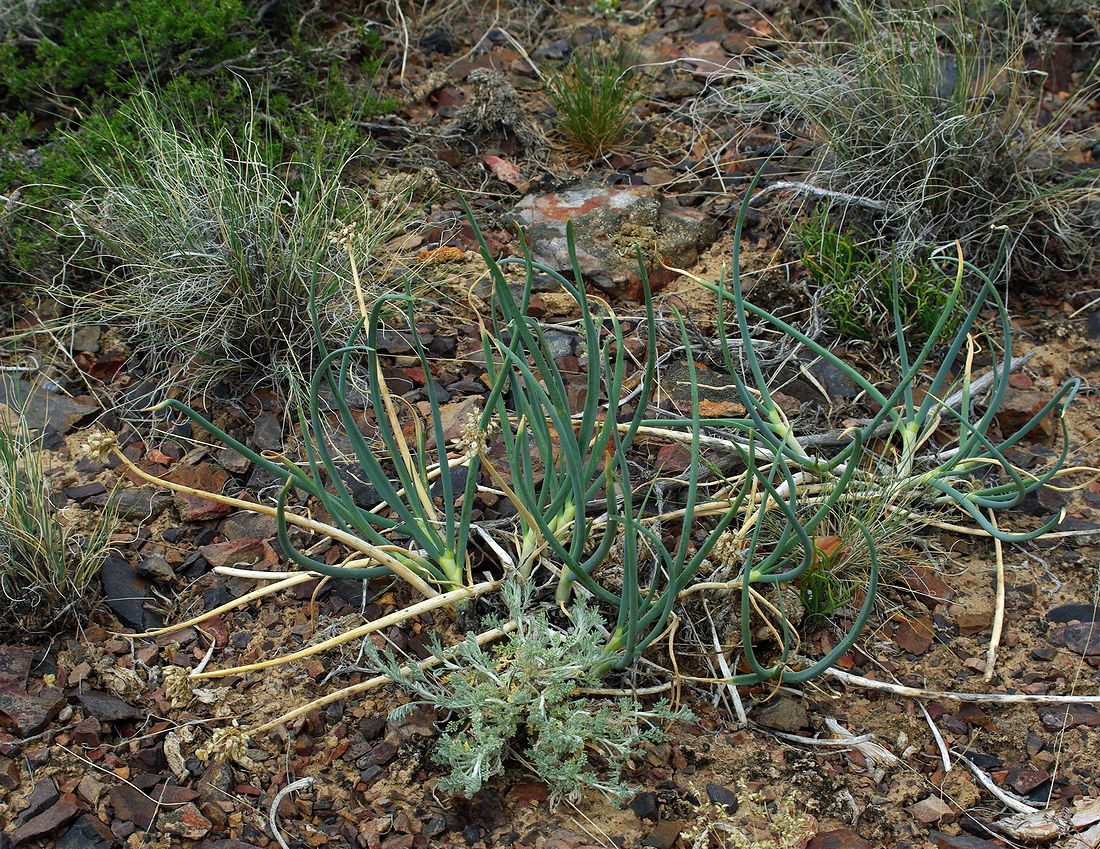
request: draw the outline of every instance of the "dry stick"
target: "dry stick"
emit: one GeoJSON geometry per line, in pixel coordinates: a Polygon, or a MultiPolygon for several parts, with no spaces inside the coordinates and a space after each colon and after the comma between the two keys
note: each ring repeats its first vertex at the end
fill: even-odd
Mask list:
{"type": "Polygon", "coordinates": [[[925,718],[929,726],[939,751],[944,768],[945,773],[950,772],[953,767],[951,760],[949,751],[942,736],[927,710],[923,702],[917,702],[918,706],[925,718]]]}
{"type": "Polygon", "coordinates": [[[847,749],[856,748],[859,744],[873,741],[873,734],[868,733],[862,735],[837,738],[814,738],[778,731],[764,726],[760,726],[766,733],[782,740],[808,746],[847,749]]]}
{"type": "MultiPolygon", "coordinates": [[[[385,566],[423,595],[433,597],[440,594],[407,566],[394,558],[379,547],[370,545],[359,538],[336,527],[292,513],[284,511],[284,519],[289,523],[329,537],[362,554],[366,555],[380,565],[385,566]]],[[[116,446],[111,450],[131,471],[143,479],[158,486],[252,512],[273,517],[277,517],[277,510],[269,506],[191,487],[163,479],[142,470],[135,464],[116,446]]]]}
{"type": "Polygon", "coordinates": [[[990,777],[967,758],[960,753],[956,752],[956,756],[968,767],[978,782],[1007,807],[1024,814],[1036,813],[1040,810],[1020,801],[996,785],[990,777]]]}
{"type": "MultiPolygon", "coordinates": [[[[350,686],[310,702],[257,727],[250,732],[252,736],[258,735],[313,711],[350,696],[369,691],[393,681],[388,675],[380,675],[355,685],[350,686]]],[[[483,632],[474,638],[478,645],[482,646],[516,630],[518,626],[518,622],[512,621],[500,627],[483,632]]],[[[402,674],[410,674],[415,667],[424,670],[439,664],[440,659],[433,656],[414,664],[407,664],[400,669],[402,674]]]]}
{"type": "Polygon", "coordinates": [[[883,691],[898,695],[927,700],[950,700],[968,703],[1034,704],[1100,704],[1100,695],[1089,696],[1034,694],[976,693],[930,690],[875,680],[845,672],[835,668],[824,669],[824,674],[854,686],[883,691]]]}
{"type": "Polygon", "coordinates": [[[189,676],[193,679],[209,679],[242,674],[288,663],[308,657],[397,624],[452,603],[472,598],[493,590],[499,586],[500,581],[487,581],[473,586],[460,588],[434,598],[424,600],[369,622],[332,638],[292,653],[249,664],[206,672],[196,671],[189,676]]]}
{"type": "Polygon", "coordinates": [[[269,825],[273,836],[282,849],[290,849],[277,827],[277,811],[282,800],[291,793],[310,786],[314,783],[314,777],[305,777],[289,784],[277,793],[272,802],[269,813],[269,825]]]}
{"type": "MultiPolygon", "coordinates": [[[[992,679],[1003,628],[1005,611],[1005,572],[1002,541],[994,536],[996,575],[996,602],[990,642],[987,652],[984,679],[987,683],[992,679]]],[[[997,529],[997,523],[993,511],[989,510],[988,515],[993,527],[997,529]]]]}
{"type": "MultiPolygon", "coordinates": [[[[725,658],[724,651],[718,636],[715,624],[705,601],[704,607],[710,627],[717,661],[721,672],[726,678],[732,678],[732,672],[725,658]]],[[[736,685],[729,682],[726,686],[732,702],[739,727],[745,727],[748,722],[747,716],[736,685]]]]}
{"type": "Polygon", "coordinates": [[[249,592],[242,596],[209,611],[187,620],[163,628],[153,629],[133,636],[137,638],[149,638],[171,633],[197,625],[211,618],[233,610],[252,601],[277,592],[281,590],[314,580],[319,577],[313,573],[306,572],[284,579],[249,592]]]}
{"type": "Polygon", "coordinates": [[[874,764],[882,764],[890,767],[895,766],[900,762],[899,758],[883,746],[873,741],[873,734],[871,740],[863,741],[839,723],[835,718],[825,717],[825,723],[827,728],[839,738],[851,740],[856,749],[874,764]]]}

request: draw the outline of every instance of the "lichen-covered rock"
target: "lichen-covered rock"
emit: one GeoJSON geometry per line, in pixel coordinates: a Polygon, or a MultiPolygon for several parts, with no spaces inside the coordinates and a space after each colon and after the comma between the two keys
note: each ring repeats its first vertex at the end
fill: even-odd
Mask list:
{"type": "Polygon", "coordinates": [[[578,263],[586,279],[607,293],[637,298],[640,294],[640,275],[636,251],[640,248],[651,284],[657,289],[676,276],[663,266],[688,267],[717,236],[717,224],[700,211],[679,206],[651,186],[578,186],[554,193],[527,195],[518,204],[505,222],[522,226],[536,260],[567,274],[571,271],[566,235],[566,224],[571,221],[574,228],[578,263]]]}

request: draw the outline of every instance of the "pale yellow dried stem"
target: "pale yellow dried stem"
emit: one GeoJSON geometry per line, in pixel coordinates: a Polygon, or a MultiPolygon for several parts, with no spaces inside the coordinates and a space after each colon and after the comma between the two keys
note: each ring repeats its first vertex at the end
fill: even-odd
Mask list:
{"type": "Polygon", "coordinates": [[[319,576],[313,573],[305,572],[296,575],[256,589],[240,597],[190,619],[160,628],[153,629],[133,636],[140,638],[148,638],[166,635],[200,624],[214,616],[218,616],[236,609],[253,601],[292,587],[314,580],[319,576]]]}
{"type": "Polygon", "coordinates": [[[190,679],[209,679],[242,674],[289,663],[311,656],[408,620],[427,612],[492,591],[499,586],[500,581],[488,581],[473,586],[460,588],[401,609],[362,625],[330,639],[289,654],[250,664],[224,669],[208,671],[191,675],[190,679]]]}
{"type": "MultiPolygon", "coordinates": [[[[1003,628],[1005,611],[1005,575],[1003,547],[1000,539],[993,537],[995,553],[996,583],[995,608],[990,643],[987,651],[984,681],[992,681],[998,650],[1003,628]]],[[[994,528],[998,528],[994,512],[989,509],[988,514],[991,523],[994,528]]]]}
{"type": "MultiPolygon", "coordinates": [[[[278,726],[292,721],[313,711],[349,697],[376,689],[392,681],[387,675],[380,675],[358,684],[349,686],[303,705],[253,729],[249,733],[253,736],[269,731],[278,726]]],[[[475,637],[477,644],[481,647],[518,629],[518,622],[512,621],[500,627],[483,632],[475,637]]],[[[441,661],[433,656],[414,664],[421,670],[431,668],[441,661]]],[[[403,674],[410,674],[415,665],[410,664],[402,667],[403,674]]]]}
{"type": "MultiPolygon", "coordinates": [[[[289,523],[328,537],[363,555],[378,564],[386,567],[420,593],[430,598],[440,594],[406,565],[390,555],[386,551],[336,527],[292,513],[284,511],[284,519],[289,523]]],[[[272,507],[188,486],[163,479],[142,470],[116,447],[112,452],[135,474],[149,482],[174,491],[199,497],[219,503],[264,515],[276,517],[278,512],[272,507]]]]}

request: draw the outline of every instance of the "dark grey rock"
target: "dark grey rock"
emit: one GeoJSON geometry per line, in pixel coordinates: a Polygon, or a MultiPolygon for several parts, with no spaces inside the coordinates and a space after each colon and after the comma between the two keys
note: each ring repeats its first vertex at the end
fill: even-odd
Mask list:
{"type": "Polygon", "coordinates": [[[706,787],[707,795],[710,802],[724,806],[731,813],[738,811],[739,801],[735,793],[728,788],[720,784],[714,783],[708,783],[706,787]]]}
{"type": "Polygon", "coordinates": [[[54,849],[110,849],[118,845],[113,838],[109,840],[104,834],[104,832],[110,833],[104,826],[101,831],[87,814],[79,818],[67,831],[58,838],[54,845],[54,849]]]}
{"type": "Polygon", "coordinates": [[[138,577],[148,579],[160,584],[171,584],[176,578],[174,570],[165,558],[159,555],[153,555],[144,559],[137,564],[135,571],[138,577]]]}
{"type": "Polygon", "coordinates": [[[116,557],[106,557],[102,565],[100,575],[104,596],[108,606],[123,625],[139,631],[143,631],[161,625],[159,617],[144,608],[148,595],[145,581],[137,576],[133,568],[127,562],[116,557]]]}
{"type": "Polygon", "coordinates": [[[261,451],[281,451],[283,447],[283,429],[281,420],[270,412],[263,412],[255,419],[253,426],[252,443],[253,447],[261,451]]]}
{"type": "Polygon", "coordinates": [[[657,820],[659,813],[657,798],[657,794],[651,791],[647,791],[638,794],[631,801],[629,805],[633,813],[640,819],[644,819],[657,820]]]}
{"type": "Polygon", "coordinates": [[[123,519],[132,521],[147,522],[157,518],[172,501],[171,496],[150,486],[140,486],[118,490],[113,493],[105,492],[89,497],[84,503],[90,506],[103,508],[112,503],[118,516],[123,519]]]}
{"type": "Polygon", "coordinates": [[[47,778],[38,782],[34,787],[30,795],[26,800],[27,806],[19,815],[16,821],[17,827],[41,813],[58,800],[60,794],[52,778],[47,778]]]}
{"type": "Polygon", "coordinates": [[[91,690],[82,690],[78,697],[86,713],[94,717],[101,722],[115,722],[144,719],[145,714],[127,703],[116,697],[101,691],[91,690]]]}

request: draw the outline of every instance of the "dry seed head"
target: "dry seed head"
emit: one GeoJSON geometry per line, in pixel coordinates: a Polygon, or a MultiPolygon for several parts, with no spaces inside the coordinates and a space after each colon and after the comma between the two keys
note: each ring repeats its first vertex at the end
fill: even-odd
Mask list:
{"type": "Polygon", "coordinates": [[[248,738],[243,729],[235,725],[230,725],[215,730],[208,747],[196,751],[196,755],[205,762],[211,759],[221,762],[240,762],[246,759],[248,738]]]}
{"type": "Polygon", "coordinates": [[[359,225],[354,222],[346,224],[329,234],[328,239],[331,244],[341,250],[347,249],[349,245],[353,244],[359,235],[360,229],[359,225]]]}
{"type": "Polygon", "coordinates": [[[84,441],[79,444],[79,453],[84,457],[101,464],[106,464],[112,452],[118,445],[117,438],[114,434],[104,430],[96,429],[89,434],[84,441]]]}
{"type": "Polygon", "coordinates": [[[174,666],[169,666],[163,669],[163,674],[165,694],[170,700],[173,707],[178,708],[186,706],[193,699],[193,691],[188,678],[188,672],[180,667],[174,666]]]}
{"type": "Polygon", "coordinates": [[[736,536],[733,532],[725,531],[716,540],[709,554],[709,558],[715,567],[720,568],[732,569],[737,568],[740,564],[742,552],[736,536]]]}
{"type": "Polygon", "coordinates": [[[474,457],[485,448],[489,440],[499,428],[499,423],[495,416],[490,420],[483,431],[480,426],[481,414],[481,408],[474,408],[468,413],[461,426],[461,432],[455,442],[456,447],[467,457],[474,457]]]}

